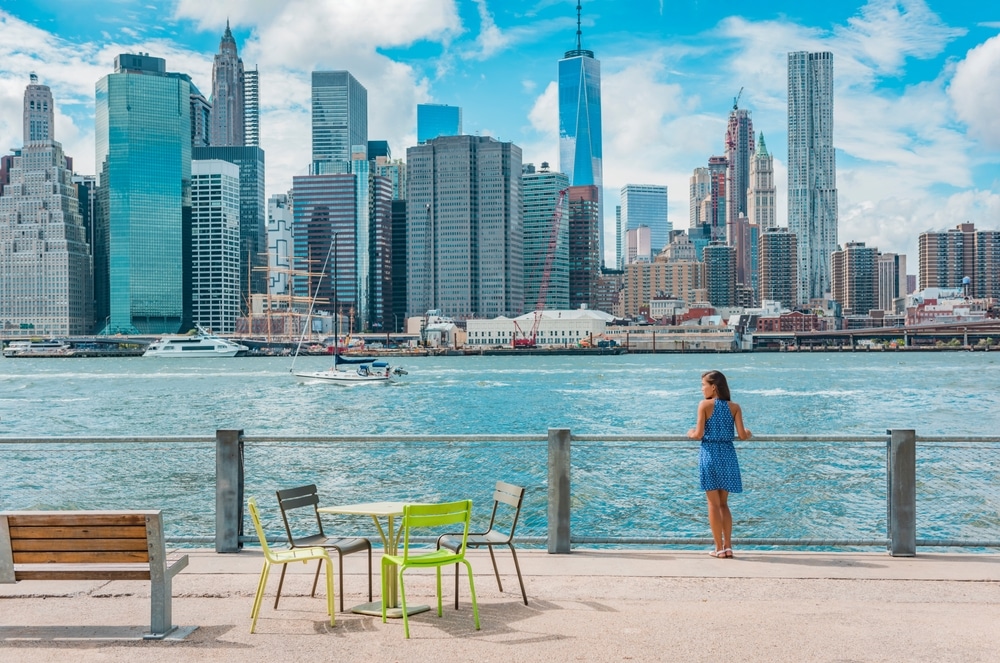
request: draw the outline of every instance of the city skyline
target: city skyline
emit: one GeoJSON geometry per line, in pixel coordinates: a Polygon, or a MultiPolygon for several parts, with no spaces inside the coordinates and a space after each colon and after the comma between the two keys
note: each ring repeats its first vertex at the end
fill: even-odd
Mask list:
{"type": "MultiPolygon", "coordinates": [[[[583,3],[583,48],[595,51],[602,65],[605,201],[627,182],[656,182],[670,186],[670,218],[684,218],[689,175],[712,155],[725,153],[722,138],[732,100],[743,87],[740,107],[752,111],[755,131],[764,133],[774,159],[779,225],[787,225],[786,53],[829,50],[835,54],[835,115],[841,242],[855,241],[915,257],[918,233],[969,221],[990,229],[1000,217],[1000,127],[993,117],[1000,90],[981,83],[1000,70],[1000,10],[964,1],[838,3],[813,9],[780,0],[764,8],[733,2],[695,3],[679,8],[656,2],[618,3],[593,0],[583,3]]],[[[312,70],[350,70],[370,92],[370,138],[388,140],[397,155],[415,143],[416,103],[440,103],[462,106],[464,131],[517,143],[526,161],[558,163],[557,61],[576,44],[576,2],[388,2],[381,20],[350,4],[332,3],[304,9],[301,3],[176,2],[164,11],[126,1],[103,7],[64,7],[48,0],[39,0],[0,10],[0,137],[19,147],[21,97],[30,71],[54,89],[57,132],[80,173],[94,172],[94,88],[118,52],[145,52],[168,59],[171,70],[188,73],[201,90],[211,90],[211,65],[228,18],[245,67],[260,69],[261,145],[268,153],[267,196],[288,192],[292,175],[305,174],[309,161],[309,83],[312,70]],[[329,40],[334,32],[351,38],[329,40]]],[[[614,205],[604,205],[605,247],[613,247],[614,205]]]]}

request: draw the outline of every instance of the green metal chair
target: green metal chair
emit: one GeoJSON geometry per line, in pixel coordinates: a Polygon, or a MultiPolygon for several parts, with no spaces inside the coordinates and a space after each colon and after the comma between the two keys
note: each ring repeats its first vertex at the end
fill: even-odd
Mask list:
{"type": "Polygon", "coordinates": [[[305,563],[312,560],[322,560],[326,568],[327,606],[331,627],[335,622],[335,606],[332,563],[326,550],[321,547],[295,548],[284,550],[272,550],[269,546],[261,524],[259,512],[255,498],[249,498],[248,503],[248,509],[264,555],[264,564],[259,581],[251,615],[252,621],[250,632],[254,633],[264,595],[267,580],[271,566],[275,564],[284,565],[294,562],[301,562],[305,563]]]}
{"type": "MultiPolygon", "coordinates": [[[[483,532],[469,533],[465,545],[469,548],[488,547],[499,590],[503,591],[502,585],[493,549],[494,546],[507,546],[511,552],[524,604],[529,605],[513,541],[515,532],[524,498],[525,488],[500,481],[496,481],[493,508],[487,529],[483,532]],[[502,505],[505,505],[507,514],[500,513],[501,518],[497,519],[502,505]],[[509,522],[509,527],[505,526],[509,522]]],[[[460,550],[461,542],[460,533],[449,533],[440,536],[436,546],[454,551],[460,550]]],[[[456,564],[455,573],[455,606],[458,610],[459,599],[458,592],[458,582],[459,568],[456,564]]]]}
{"type": "Polygon", "coordinates": [[[464,555],[471,516],[472,503],[470,499],[456,502],[432,504],[411,504],[405,506],[402,523],[403,551],[401,555],[383,555],[381,579],[382,599],[382,622],[386,623],[386,601],[388,594],[388,580],[392,565],[398,565],[398,578],[405,637],[410,638],[404,581],[404,571],[409,568],[435,568],[436,579],[437,610],[439,618],[442,614],[441,567],[461,563],[466,566],[469,578],[470,592],[474,615],[475,629],[480,630],[479,614],[471,566],[464,555]],[[411,533],[415,530],[447,527],[460,524],[463,528],[461,545],[457,551],[446,549],[411,550],[411,533]]]}

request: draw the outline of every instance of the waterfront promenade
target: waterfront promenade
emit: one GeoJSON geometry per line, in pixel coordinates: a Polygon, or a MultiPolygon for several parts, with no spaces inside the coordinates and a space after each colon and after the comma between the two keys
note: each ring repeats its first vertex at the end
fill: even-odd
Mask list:
{"type": "MultiPolygon", "coordinates": [[[[251,607],[262,558],[252,547],[236,555],[190,550],[191,564],[174,579],[173,623],[199,627],[183,638],[151,643],[140,640],[149,618],[148,581],[30,581],[0,586],[0,661],[171,661],[297,661],[342,659],[376,661],[997,661],[1000,651],[1000,554],[922,554],[909,559],[884,554],[738,551],[735,560],[713,559],[703,552],[680,552],[667,549],[577,550],[566,556],[525,549],[520,555],[530,605],[522,605],[509,555],[497,553],[507,592],[498,592],[486,551],[472,551],[483,629],[474,631],[466,583],[463,579],[461,611],[449,607],[454,582],[450,570],[444,574],[445,610],[441,620],[432,611],[411,618],[411,641],[404,641],[401,622],[339,612],[334,628],[324,622],[324,600],[308,597],[314,566],[290,566],[279,611],[272,608],[277,573],[272,574],[256,634],[249,633],[251,607]]],[[[366,601],[363,559],[345,558],[347,604],[366,601]]],[[[433,575],[417,571],[406,576],[410,603],[433,603],[433,575]]]]}

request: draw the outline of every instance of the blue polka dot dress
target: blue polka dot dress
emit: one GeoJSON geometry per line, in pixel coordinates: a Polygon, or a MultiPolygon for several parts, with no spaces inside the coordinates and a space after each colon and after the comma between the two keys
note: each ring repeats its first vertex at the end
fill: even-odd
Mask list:
{"type": "Polygon", "coordinates": [[[712,414],[706,422],[704,435],[700,446],[699,469],[701,490],[706,491],[721,489],[733,493],[742,493],[741,475],[733,441],[735,436],[735,426],[733,417],[727,401],[716,399],[712,414]]]}

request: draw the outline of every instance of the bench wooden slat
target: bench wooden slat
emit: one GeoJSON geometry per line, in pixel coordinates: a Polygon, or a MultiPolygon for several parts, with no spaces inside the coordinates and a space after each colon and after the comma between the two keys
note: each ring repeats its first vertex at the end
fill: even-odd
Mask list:
{"type": "Polygon", "coordinates": [[[148,551],[145,538],[127,539],[119,539],[115,538],[109,539],[57,539],[53,538],[31,539],[12,539],[12,549],[14,553],[34,551],[148,551]]]}
{"type": "Polygon", "coordinates": [[[78,527],[101,526],[145,526],[146,512],[89,512],[85,511],[73,512],[6,512],[10,528],[21,527],[41,526],[46,527],[61,526],[78,527]]]}
{"type": "Polygon", "coordinates": [[[11,539],[131,539],[146,540],[146,529],[144,524],[140,526],[108,526],[104,527],[90,526],[76,528],[65,526],[44,527],[40,526],[10,526],[11,539]]]}
{"type": "Polygon", "coordinates": [[[43,565],[15,565],[15,579],[20,580],[150,580],[150,571],[148,565],[118,564],[96,564],[88,565],[85,569],[78,566],[67,564],[45,564],[43,565]]]}
{"type": "Polygon", "coordinates": [[[19,564],[72,563],[81,564],[120,563],[136,563],[147,562],[148,567],[149,555],[148,551],[123,551],[119,552],[97,551],[35,552],[13,552],[13,561],[15,566],[19,564]]]}

